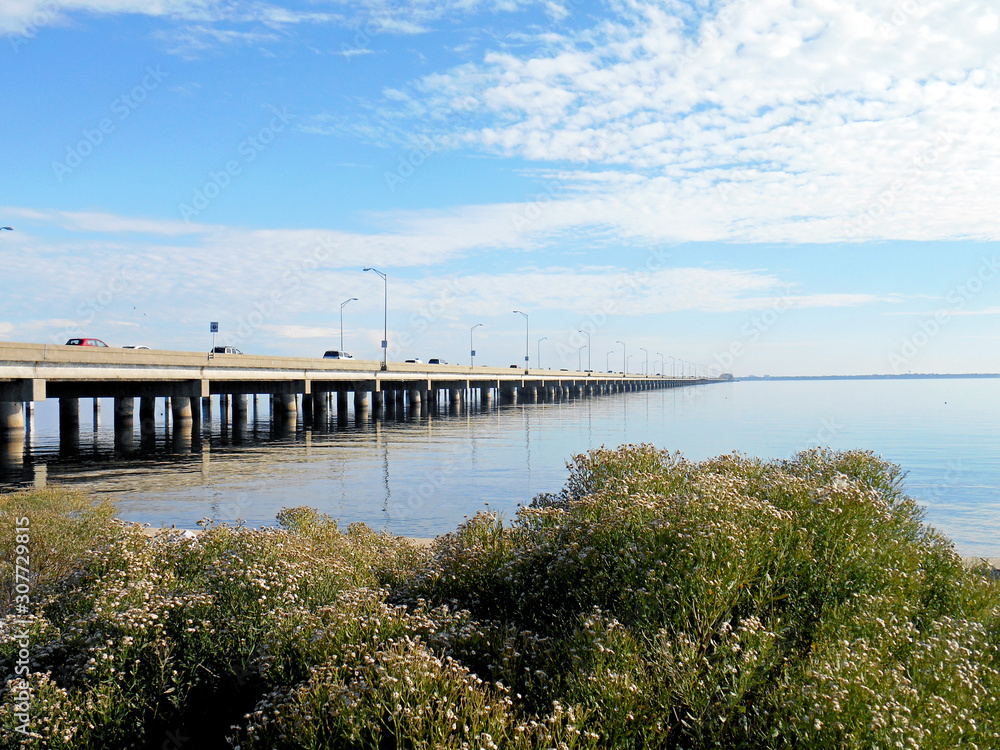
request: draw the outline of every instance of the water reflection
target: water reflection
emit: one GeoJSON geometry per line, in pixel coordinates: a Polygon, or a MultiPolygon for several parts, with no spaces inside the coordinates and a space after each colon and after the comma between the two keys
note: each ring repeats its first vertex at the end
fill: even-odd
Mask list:
{"type": "Polygon", "coordinates": [[[904,465],[910,492],[928,506],[928,521],[952,537],[967,554],[996,555],[1000,524],[1000,399],[994,383],[912,382],[741,383],[585,397],[552,391],[514,403],[453,397],[448,391],[412,402],[388,392],[383,406],[334,408],[298,407],[283,416],[272,412],[268,398],[195,403],[189,419],[174,418],[174,405],[140,403],[131,442],[122,434],[124,417],[101,419],[115,408],[111,399],[62,415],[57,400],[40,402],[22,435],[0,441],[0,485],[7,487],[64,483],[115,499],[126,519],[190,527],[206,515],[229,523],[241,518],[253,526],[272,524],[282,506],[311,505],[348,523],[359,521],[398,533],[427,537],[448,531],[486,505],[510,518],[537,493],[557,491],[565,479],[565,462],[578,451],[646,441],[697,459],[735,450],[768,458],[786,458],[807,444],[870,449],[904,465]],[[836,424],[838,429],[818,431],[821,424],[836,424]]]}

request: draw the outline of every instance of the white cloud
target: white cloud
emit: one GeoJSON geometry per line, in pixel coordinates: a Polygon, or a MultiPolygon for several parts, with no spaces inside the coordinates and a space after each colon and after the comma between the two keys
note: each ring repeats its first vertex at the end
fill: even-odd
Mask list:
{"type": "Polygon", "coordinates": [[[722,3],[703,18],[681,17],[675,4],[637,1],[614,6],[620,12],[575,35],[541,36],[533,53],[491,52],[482,61],[427,76],[387,98],[377,120],[327,129],[342,134],[346,128],[377,142],[429,139],[439,148],[473,148],[542,163],[571,163],[558,177],[561,190],[548,220],[566,227],[610,226],[623,235],[660,241],[708,238],[741,241],[823,242],[856,239],[998,238],[1000,229],[992,198],[1000,189],[1000,139],[994,125],[1000,113],[1000,65],[997,61],[996,2],[971,2],[958,13],[953,4],[937,0],[894,6],[820,0],[722,3]]]}

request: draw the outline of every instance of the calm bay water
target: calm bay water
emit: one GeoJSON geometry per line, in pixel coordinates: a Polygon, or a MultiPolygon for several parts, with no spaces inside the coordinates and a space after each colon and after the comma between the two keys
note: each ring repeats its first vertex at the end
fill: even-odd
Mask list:
{"type": "Polygon", "coordinates": [[[234,434],[216,418],[191,445],[173,445],[160,421],[157,445],[136,459],[115,458],[111,401],[104,402],[104,420],[94,431],[88,401],[81,401],[80,453],[60,457],[56,401],[37,403],[23,471],[7,473],[0,487],[33,482],[76,486],[95,496],[111,497],[126,520],[190,528],[203,517],[230,523],[241,517],[250,526],[272,525],[281,507],[309,504],[347,523],[360,522],[399,534],[427,537],[450,531],[467,516],[487,507],[511,517],[537,493],[559,490],[567,475],[565,463],[572,455],[596,447],[645,442],[698,459],[734,451],[766,458],[786,458],[803,448],[818,445],[872,450],[906,469],[908,492],[927,508],[927,522],[947,534],[963,555],[1000,556],[1000,379],[943,379],[927,380],[755,381],[615,395],[577,401],[449,410],[445,408],[383,419],[333,417],[326,428],[273,437],[265,409],[244,434],[234,434]]]}

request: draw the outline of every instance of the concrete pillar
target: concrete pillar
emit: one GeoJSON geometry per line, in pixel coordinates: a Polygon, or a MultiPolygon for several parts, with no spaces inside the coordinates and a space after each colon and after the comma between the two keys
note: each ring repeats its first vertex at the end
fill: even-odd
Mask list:
{"type": "Polygon", "coordinates": [[[302,413],[306,425],[311,425],[313,421],[314,412],[313,408],[314,402],[311,394],[302,394],[302,413]]]}
{"type": "Polygon", "coordinates": [[[18,401],[0,401],[0,433],[9,434],[20,434],[22,441],[25,428],[24,410],[22,402],[18,401]]]}
{"type": "Polygon", "coordinates": [[[294,394],[276,394],[272,396],[273,411],[272,416],[278,419],[286,419],[291,418],[294,414],[297,418],[296,398],[294,394]]]}
{"type": "Polygon", "coordinates": [[[348,412],[348,392],[345,390],[337,390],[337,414],[338,418],[347,416],[348,412]]]}
{"type": "Polygon", "coordinates": [[[258,419],[258,394],[253,394],[252,405],[253,411],[252,418],[255,426],[258,419]]]}
{"type": "Polygon", "coordinates": [[[410,389],[408,392],[408,400],[411,407],[418,407],[422,404],[423,396],[423,391],[422,387],[417,389],[410,389]]]}
{"type": "Polygon", "coordinates": [[[93,428],[95,431],[99,428],[101,411],[101,406],[100,399],[94,397],[93,402],[93,428]]]}
{"type": "Polygon", "coordinates": [[[175,428],[182,423],[192,423],[193,421],[191,398],[186,396],[176,396],[169,399],[171,415],[175,428]]]}
{"type": "Polygon", "coordinates": [[[380,391],[372,391],[371,395],[372,407],[374,411],[380,414],[384,412],[385,408],[385,395],[383,391],[379,390],[380,391]]]}
{"type": "Polygon", "coordinates": [[[133,447],[134,425],[134,397],[114,397],[114,419],[115,445],[116,449],[126,452],[131,451],[133,447]]]}
{"type": "Polygon", "coordinates": [[[317,423],[325,423],[328,418],[328,392],[314,392],[311,397],[311,402],[313,419],[317,423]]]}
{"type": "Polygon", "coordinates": [[[480,387],[480,402],[481,406],[487,406],[491,404],[493,399],[493,389],[490,387],[480,387]]]}
{"type": "Polygon", "coordinates": [[[464,393],[464,389],[458,388],[449,388],[449,403],[452,404],[457,405],[462,403],[464,393]]]}
{"type": "Polygon", "coordinates": [[[149,396],[142,396],[140,399],[140,447],[142,451],[149,452],[155,450],[156,442],[155,397],[149,396]]]}
{"type": "Polygon", "coordinates": [[[514,384],[504,383],[501,388],[502,402],[512,404],[517,403],[517,388],[514,384]]]}
{"type": "Polygon", "coordinates": [[[370,403],[369,400],[369,392],[366,390],[356,390],[354,393],[354,401],[355,413],[360,410],[369,408],[370,403]]]}
{"type": "Polygon", "coordinates": [[[213,411],[212,406],[212,396],[202,397],[202,413],[204,422],[211,424],[213,411]]]}
{"type": "Polygon", "coordinates": [[[75,433],[78,440],[80,423],[79,398],[63,397],[59,399],[59,420],[60,440],[64,434],[75,433]]]}

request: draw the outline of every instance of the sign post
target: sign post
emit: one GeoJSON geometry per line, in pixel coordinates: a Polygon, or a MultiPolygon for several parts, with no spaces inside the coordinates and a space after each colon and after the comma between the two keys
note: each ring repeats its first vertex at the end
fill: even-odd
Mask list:
{"type": "Polygon", "coordinates": [[[210,322],[210,331],[213,335],[212,352],[214,354],[216,343],[216,335],[219,330],[219,322],[210,322]]]}

